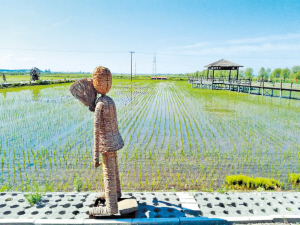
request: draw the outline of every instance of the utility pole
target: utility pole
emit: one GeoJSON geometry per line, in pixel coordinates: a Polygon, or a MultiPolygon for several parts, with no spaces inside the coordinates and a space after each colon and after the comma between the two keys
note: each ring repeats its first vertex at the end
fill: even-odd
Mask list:
{"type": "Polygon", "coordinates": [[[156,80],[157,80],[157,76],[156,65],[156,53],[154,53],[153,66],[152,75],[155,76],[156,76],[156,80]]]}
{"type": "Polygon", "coordinates": [[[132,80],[132,53],[136,53],[134,51],[130,51],[131,55],[131,82],[132,80]]]}
{"type": "Polygon", "coordinates": [[[135,63],[135,78],[136,76],[136,61],[135,63]]]}

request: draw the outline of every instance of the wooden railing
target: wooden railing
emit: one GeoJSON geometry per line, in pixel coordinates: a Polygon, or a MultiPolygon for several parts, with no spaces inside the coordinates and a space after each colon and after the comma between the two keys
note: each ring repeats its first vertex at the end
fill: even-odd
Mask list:
{"type": "Polygon", "coordinates": [[[273,89],[273,88],[278,89],[279,89],[300,90],[300,85],[296,83],[290,82],[292,83],[283,83],[282,81],[278,83],[274,82],[257,81],[253,81],[250,79],[242,79],[230,78],[232,79],[217,78],[211,79],[213,78],[205,78],[189,77],[188,80],[189,83],[208,84],[207,83],[215,84],[234,85],[244,85],[256,87],[268,88],[273,89]]]}
{"type": "Polygon", "coordinates": [[[203,82],[221,83],[228,84],[251,84],[251,80],[249,79],[241,79],[231,78],[230,80],[222,78],[201,78],[193,77],[189,77],[188,80],[189,83],[200,82],[200,83],[203,82]]]}

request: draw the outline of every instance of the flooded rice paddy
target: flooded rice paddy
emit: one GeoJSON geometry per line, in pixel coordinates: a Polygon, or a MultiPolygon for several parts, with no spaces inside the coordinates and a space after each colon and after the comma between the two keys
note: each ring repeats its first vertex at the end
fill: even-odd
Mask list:
{"type": "MultiPolygon", "coordinates": [[[[125,147],[118,152],[120,176],[124,190],[215,190],[224,186],[226,175],[240,174],[273,178],[278,179],[285,183],[284,189],[292,188],[288,185],[289,173],[300,171],[300,101],[251,95],[227,91],[194,89],[185,81],[140,81],[114,80],[113,87],[108,95],[113,98],[117,106],[119,127],[125,142],[125,147]]],[[[66,191],[73,190],[73,183],[76,176],[83,180],[83,190],[102,190],[102,167],[95,169],[92,162],[93,134],[93,114],[69,93],[69,84],[58,85],[29,87],[0,90],[0,161],[1,165],[0,188],[5,186],[17,190],[28,190],[34,183],[47,187],[48,191],[66,191]]]]}

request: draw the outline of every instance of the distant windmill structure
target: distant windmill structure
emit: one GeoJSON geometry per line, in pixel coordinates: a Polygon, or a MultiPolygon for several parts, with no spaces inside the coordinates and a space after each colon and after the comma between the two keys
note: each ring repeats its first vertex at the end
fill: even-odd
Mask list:
{"type": "Polygon", "coordinates": [[[156,63],[156,53],[154,53],[153,65],[152,74],[154,78],[155,76],[157,80],[157,76],[156,63]]]}

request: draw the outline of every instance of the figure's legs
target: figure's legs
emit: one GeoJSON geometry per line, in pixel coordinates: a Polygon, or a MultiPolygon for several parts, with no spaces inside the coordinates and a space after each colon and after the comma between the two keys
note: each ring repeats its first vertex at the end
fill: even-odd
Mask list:
{"type": "MultiPolygon", "coordinates": [[[[114,156],[115,160],[115,174],[116,178],[117,192],[118,199],[122,198],[121,197],[121,188],[119,175],[118,164],[117,159],[118,155],[117,157],[117,152],[113,152],[110,154],[115,154],[112,157],[114,156]]],[[[104,192],[100,192],[96,195],[97,199],[105,199],[105,187],[103,191],[104,192]]]]}
{"type": "Polygon", "coordinates": [[[90,210],[89,214],[92,215],[112,215],[118,213],[118,201],[117,190],[116,175],[115,170],[116,172],[116,166],[115,162],[116,162],[114,153],[103,153],[102,157],[103,159],[103,175],[104,179],[105,199],[105,207],[94,207],[90,210]]]}
{"type": "Polygon", "coordinates": [[[119,173],[118,167],[118,163],[117,159],[118,157],[117,152],[113,152],[115,153],[115,165],[116,181],[117,189],[118,199],[121,198],[121,187],[119,173]]]}

